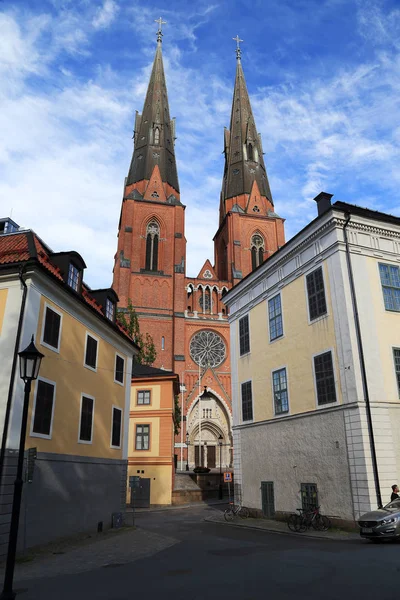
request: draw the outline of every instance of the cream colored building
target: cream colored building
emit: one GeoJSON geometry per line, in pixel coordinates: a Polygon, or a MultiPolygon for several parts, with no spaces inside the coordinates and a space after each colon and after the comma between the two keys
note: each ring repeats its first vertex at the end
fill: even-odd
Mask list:
{"type": "Polygon", "coordinates": [[[223,297],[230,313],[233,390],[234,456],[236,492],[246,506],[262,511],[266,516],[281,516],[307,504],[318,503],[325,514],[352,522],[361,514],[390,499],[391,485],[400,479],[400,218],[340,202],[331,203],[331,194],[322,193],[316,197],[319,216],[223,297]]]}

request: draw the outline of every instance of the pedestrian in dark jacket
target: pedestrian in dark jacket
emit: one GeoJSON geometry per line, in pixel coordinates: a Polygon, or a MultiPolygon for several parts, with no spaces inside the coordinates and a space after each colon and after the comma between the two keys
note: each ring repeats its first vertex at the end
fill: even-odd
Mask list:
{"type": "Polygon", "coordinates": [[[399,488],[397,484],[393,484],[395,485],[392,485],[392,489],[391,500],[392,501],[396,499],[400,498],[399,493],[399,488]]]}

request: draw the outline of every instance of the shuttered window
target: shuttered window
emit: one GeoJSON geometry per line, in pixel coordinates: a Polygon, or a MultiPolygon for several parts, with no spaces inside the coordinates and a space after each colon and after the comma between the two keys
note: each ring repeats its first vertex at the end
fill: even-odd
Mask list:
{"type": "Polygon", "coordinates": [[[316,383],[318,405],[322,405],[336,402],[336,394],[334,372],[333,367],[332,354],[330,351],[314,357],[314,364],[316,383]]]}
{"type": "Polygon", "coordinates": [[[45,317],[45,321],[43,335],[43,342],[49,346],[53,348],[58,350],[59,346],[60,327],[61,321],[61,316],[56,312],[49,307],[46,307],[45,317]]]}
{"type": "Polygon", "coordinates": [[[242,408],[242,421],[249,421],[253,419],[253,414],[252,391],[252,386],[251,382],[246,382],[241,384],[242,408]]]}
{"type": "Polygon", "coordinates": [[[85,365],[90,367],[96,370],[97,364],[97,348],[98,344],[97,340],[87,334],[86,346],[85,361],[85,365]]]}
{"type": "Polygon", "coordinates": [[[54,402],[55,385],[38,379],[37,384],[37,388],[32,430],[32,433],[46,436],[50,436],[54,402]]]}
{"type": "Polygon", "coordinates": [[[309,313],[310,321],[324,315],[327,313],[327,309],[322,268],[322,266],[306,276],[309,308],[309,313]]]}
{"type": "Polygon", "coordinates": [[[123,358],[121,356],[117,355],[116,354],[115,369],[115,380],[120,383],[124,383],[124,366],[125,362],[123,358]]]}
{"type": "Polygon", "coordinates": [[[240,354],[241,356],[250,352],[250,347],[249,324],[249,319],[248,315],[247,315],[239,320],[239,334],[240,354]]]}
{"type": "Polygon", "coordinates": [[[120,448],[121,444],[122,418],[122,410],[113,406],[112,421],[112,427],[111,446],[120,448]]]}
{"type": "Polygon", "coordinates": [[[94,404],[94,399],[86,396],[82,396],[81,409],[80,429],[79,436],[79,441],[88,442],[92,441],[93,420],[94,404]]]}

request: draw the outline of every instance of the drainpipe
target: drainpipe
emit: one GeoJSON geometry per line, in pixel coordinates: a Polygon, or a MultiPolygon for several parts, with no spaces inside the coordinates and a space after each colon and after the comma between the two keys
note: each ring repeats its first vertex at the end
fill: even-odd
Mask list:
{"type": "Polygon", "coordinates": [[[20,312],[15,343],[13,360],[12,364],[9,389],[6,407],[0,454],[0,490],[2,481],[5,453],[8,433],[8,429],[11,411],[11,407],[14,388],[15,374],[18,358],[18,354],[22,329],[27,293],[27,287],[23,275],[26,270],[26,264],[22,266],[22,267],[19,273],[19,278],[24,289],[23,290],[20,312]]]}
{"type": "Polygon", "coordinates": [[[354,281],[350,252],[347,234],[347,227],[351,218],[350,212],[345,214],[346,221],[343,228],[347,262],[349,275],[350,286],[354,317],[358,349],[359,353],[363,388],[365,399],[369,437],[376,494],[378,508],[382,508],[382,502],[379,478],[375,444],[373,428],[369,394],[364,355],[359,317],[354,281]]]}

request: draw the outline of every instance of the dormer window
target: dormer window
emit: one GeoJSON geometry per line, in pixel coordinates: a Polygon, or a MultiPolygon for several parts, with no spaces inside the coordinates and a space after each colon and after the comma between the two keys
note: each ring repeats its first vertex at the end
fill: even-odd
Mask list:
{"type": "Polygon", "coordinates": [[[69,264],[68,277],[67,284],[73,289],[77,292],[79,291],[80,279],[81,271],[72,263],[69,264]]]}
{"type": "Polygon", "coordinates": [[[106,300],[106,316],[110,321],[114,321],[115,309],[115,305],[108,297],[106,300]]]}

